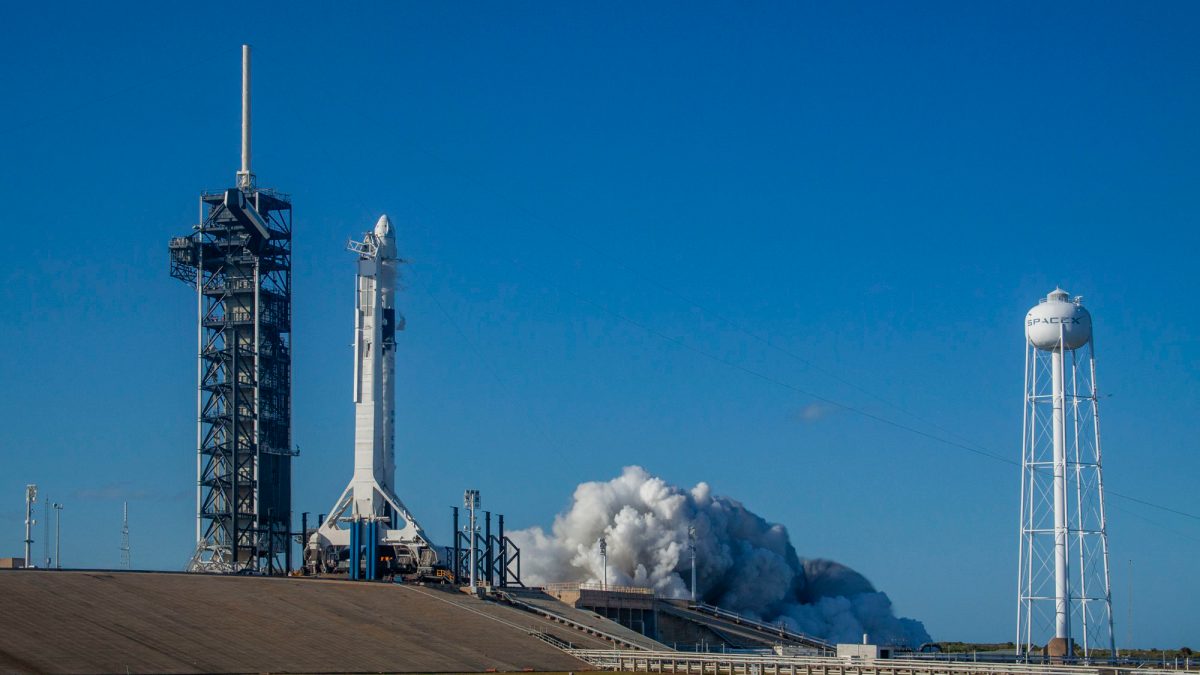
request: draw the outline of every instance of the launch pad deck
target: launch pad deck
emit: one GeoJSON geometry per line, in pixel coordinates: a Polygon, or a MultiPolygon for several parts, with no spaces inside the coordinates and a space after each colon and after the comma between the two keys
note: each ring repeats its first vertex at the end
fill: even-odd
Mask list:
{"type": "MultiPolygon", "coordinates": [[[[563,633],[563,628],[525,613],[444,589],[416,592],[401,585],[306,579],[135,572],[14,570],[0,572],[0,591],[5,611],[0,613],[0,672],[89,673],[113,672],[210,673],[249,672],[451,672],[588,670],[589,666],[532,635],[530,631],[563,633]]],[[[602,641],[592,645],[573,634],[570,640],[586,648],[604,648],[602,641]]]]}

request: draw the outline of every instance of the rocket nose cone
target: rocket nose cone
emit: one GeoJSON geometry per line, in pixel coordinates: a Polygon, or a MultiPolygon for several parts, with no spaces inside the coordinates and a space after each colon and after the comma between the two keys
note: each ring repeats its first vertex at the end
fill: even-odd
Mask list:
{"type": "Polygon", "coordinates": [[[377,237],[384,238],[391,236],[391,230],[390,221],[385,213],[380,217],[375,226],[374,232],[377,237]]]}

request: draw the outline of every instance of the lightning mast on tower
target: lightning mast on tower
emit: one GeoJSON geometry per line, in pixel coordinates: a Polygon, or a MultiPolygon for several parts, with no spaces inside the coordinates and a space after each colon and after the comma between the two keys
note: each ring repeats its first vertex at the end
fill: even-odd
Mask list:
{"type": "Polygon", "coordinates": [[[291,462],[294,454],[291,438],[291,281],[292,205],[288,195],[257,186],[250,160],[250,46],[242,45],[241,163],[234,188],[201,194],[199,222],[189,235],[170,239],[171,274],[196,290],[198,322],[197,472],[196,548],[187,569],[196,572],[283,574],[291,567],[291,462]]]}
{"type": "Polygon", "coordinates": [[[1048,657],[1071,661],[1079,654],[1087,660],[1097,648],[1115,655],[1098,414],[1098,402],[1091,316],[1078,297],[1071,300],[1065,290],[1055,289],[1026,315],[1026,355],[1020,517],[1017,630],[1017,655],[1030,657],[1036,643],[1045,642],[1048,657]]]}

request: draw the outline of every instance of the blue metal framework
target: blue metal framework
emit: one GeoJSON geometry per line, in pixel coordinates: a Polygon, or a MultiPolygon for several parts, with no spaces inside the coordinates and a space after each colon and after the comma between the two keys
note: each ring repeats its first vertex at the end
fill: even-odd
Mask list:
{"type": "MultiPolygon", "coordinates": [[[[524,587],[521,577],[521,559],[520,550],[512,540],[505,535],[504,516],[498,513],[498,533],[492,534],[492,512],[484,512],[484,533],[474,532],[474,541],[478,551],[476,577],[483,584],[500,588],[515,586],[524,587]]],[[[451,507],[453,524],[453,546],[445,547],[445,558],[457,583],[463,583],[470,578],[471,559],[470,555],[471,537],[466,528],[459,528],[459,507],[451,507]]]]}

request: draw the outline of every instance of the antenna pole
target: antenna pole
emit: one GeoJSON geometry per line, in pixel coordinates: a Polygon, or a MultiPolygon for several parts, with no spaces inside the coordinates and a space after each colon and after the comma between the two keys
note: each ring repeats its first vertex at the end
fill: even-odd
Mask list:
{"type": "Polygon", "coordinates": [[[241,138],[241,168],[237,176],[238,187],[244,189],[253,188],[253,175],[251,171],[251,50],[249,44],[242,44],[242,107],[241,138]]]}

